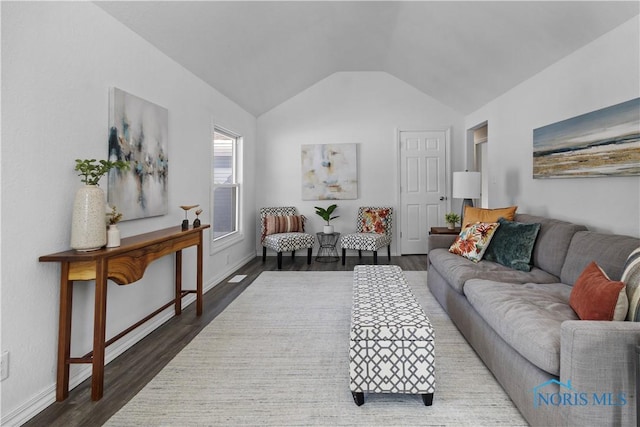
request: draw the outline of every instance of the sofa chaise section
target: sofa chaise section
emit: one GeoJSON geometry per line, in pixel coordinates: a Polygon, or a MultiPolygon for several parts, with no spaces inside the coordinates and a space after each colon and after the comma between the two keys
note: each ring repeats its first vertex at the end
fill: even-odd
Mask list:
{"type": "MultiPolygon", "coordinates": [[[[532,255],[532,272],[518,272],[485,260],[475,263],[442,249],[433,249],[430,241],[428,284],[430,290],[509,395],[528,422],[534,425],[635,425],[635,346],[640,343],[640,322],[580,320],[569,304],[572,287],[586,266],[594,261],[604,269],[612,280],[619,280],[627,257],[640,243],[640,239],[589,231],[582,226],[542,217],[518,214],[515,221],[541,224],[532,255]],[[588,404],[537,404],[536,395],[542,385],[546,396],[565,392],[578,393],[588,404]],[[605,397],[610,405],[603,404],[605,397]],[[567,385],[574,389],[566,390],[567,385]]],[[[436,244],[446,246],[441,238],[436,244]]]]}

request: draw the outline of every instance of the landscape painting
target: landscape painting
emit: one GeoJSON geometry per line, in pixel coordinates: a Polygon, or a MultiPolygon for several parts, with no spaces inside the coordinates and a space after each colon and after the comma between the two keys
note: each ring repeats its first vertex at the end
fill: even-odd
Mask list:
{"type": "Polygon", "coordinates": [[[629,101],[539,128],[533,130],[533,178],[560,178],[640,175],[640,97],[629,101]]]}
{"type": "Polygon", "coordinates": [[[302,200],[336,200],[357,199],[358,192],[357,143],[349,144],[322,144],[302,145],[301,149],[302,171],[302,200]]]}
{"type": "Polygon", "coordinates": [[[108,157],[110,161],[121,160],[129,164],[129,170],[110,170],[108,178],[108,203],[123,214],[122,220],[128,220],[163,215],[168,212],[168,110],[164,108],[116,88],[112,88],[110,94],[110,123],[108,157]]]}

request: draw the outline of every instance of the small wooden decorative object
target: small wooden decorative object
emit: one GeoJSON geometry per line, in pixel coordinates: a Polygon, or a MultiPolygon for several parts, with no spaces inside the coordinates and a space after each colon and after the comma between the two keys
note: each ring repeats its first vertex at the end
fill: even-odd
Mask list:
{"type": "Polygon", "coordinates": [[[185,212],[185,218],[182,222],[182,230],[187,230],[189,227],[189,223],[187,215],[189,210],[193,209],[194,208],[199,207],[199,203],[195,205],[181,205],[180,208],[182,208],[185,212]]]}

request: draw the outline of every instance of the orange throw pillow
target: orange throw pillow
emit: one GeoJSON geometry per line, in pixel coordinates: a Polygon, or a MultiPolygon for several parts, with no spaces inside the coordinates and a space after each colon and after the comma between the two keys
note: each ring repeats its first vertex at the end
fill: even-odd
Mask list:
{"type": "Polygon", "coordinates": [[[595,262],[591,262],[584,270],[576,281],[571,292],[569,300],[569,304],[581,320],[625,320],[628,307],[628,302],[624,283],[620,281],[612,281],[595,262]]]}
{"type": "Polygon", "coordinates": [[[496,223],[501,217],[512,222],[514,220],[517,206],[513,206],[504,208],[489,209],[466,206],[464,212],[463,223],[462,221],[463,228],[470,224],[474,224],[478,222],[483,223],[496,223]]]}

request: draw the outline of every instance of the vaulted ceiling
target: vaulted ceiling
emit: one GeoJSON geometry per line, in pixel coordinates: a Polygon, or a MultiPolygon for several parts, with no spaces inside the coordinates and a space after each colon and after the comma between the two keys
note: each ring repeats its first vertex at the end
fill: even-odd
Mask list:
{"type": "Polygon", "coordinates": [[[611,2],[571,1],[564,2],[514,1],[483,2],[479,1],[353,1],[227,1],[99,1],[97,5],[173,59],[255,116],[262,114],[335,72],[344,71],[382,71],[393,75],[461,113],[471,112],[567,55],[640,13],[640,3],[636,1],[611,2]]]}

